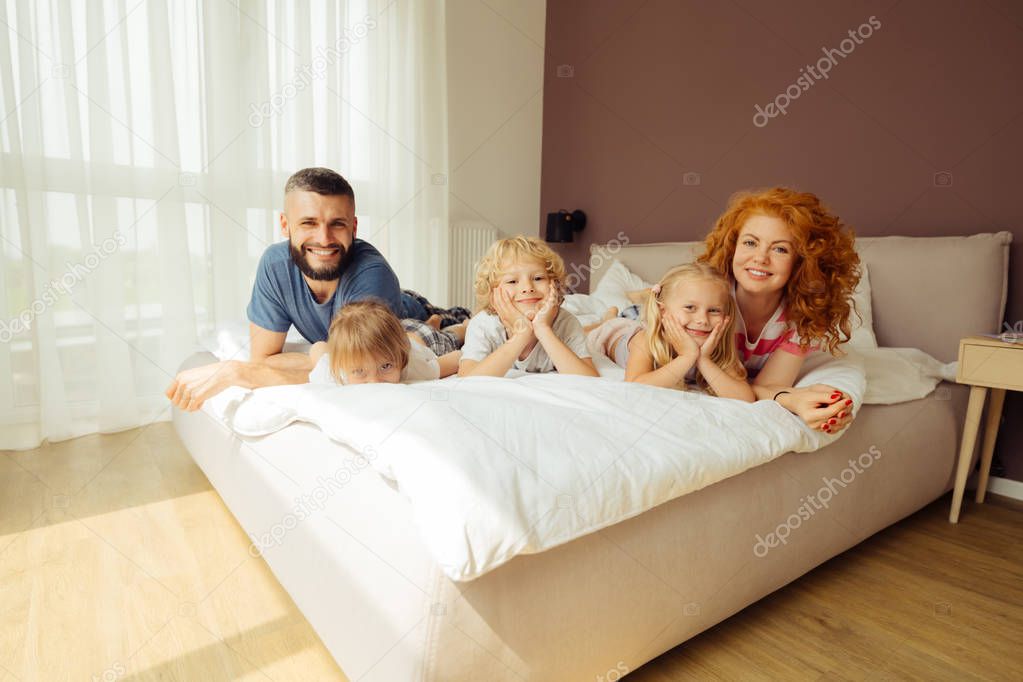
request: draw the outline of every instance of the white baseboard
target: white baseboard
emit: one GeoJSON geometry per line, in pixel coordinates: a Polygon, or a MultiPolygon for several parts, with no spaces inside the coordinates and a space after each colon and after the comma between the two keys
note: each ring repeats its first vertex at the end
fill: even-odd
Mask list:
{"type": "Polygon", "coordinates": [[[1023,482],[1000,477],[990,477],[988,483],[987,492],[1023,501],[1023,482]]]}

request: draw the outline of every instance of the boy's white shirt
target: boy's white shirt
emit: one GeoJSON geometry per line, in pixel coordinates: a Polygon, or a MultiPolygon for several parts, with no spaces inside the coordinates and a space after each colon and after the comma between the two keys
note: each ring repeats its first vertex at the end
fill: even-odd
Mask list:
{"type": "MultiPolygon", "coordinates": [[[[410,342],[411,346],[408,363],[402,372],[400,379],[402,383],[436,380],[440,378],[440,369],[438,359],[435,353],[427,347],[415,342],[410,342]]],[[[336,381],[330,371],[330,353],[324,353],[319,359],[309,375],[309,383],[337,385],[341,382],[336,381]]]]}
{"type": "MultiPolygon", "coordinates": [[[[482,310],[472,317],[467,326],[465,340],[462,349],[461,360],[482,361],[508,340],[507,332],[497,315],[482,310]]],[[[578,358],[583,359],[592,357],[586,345],[586,336],[581,325],[574,315],[561,308],[552,326],[552,331],[578,358]]],[[[534,373],[543,373],[556,371],[553,362],[538,340],[524,360],[516,359],[511,369],[534,373]]]]}

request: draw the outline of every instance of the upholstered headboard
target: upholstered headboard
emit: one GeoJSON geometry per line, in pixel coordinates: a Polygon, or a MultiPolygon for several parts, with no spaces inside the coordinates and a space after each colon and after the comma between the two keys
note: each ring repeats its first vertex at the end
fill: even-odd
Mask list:
{"type": "MultiPolygon", "coordinates": [[[[1007,292],[1010,232],[999,232],[960,237],[878,237],[857,239],[857,249],[868,270],[871,284],[874,331],[880,346],[919,348],[945,362],[956,360],[959,339],[970,334],[998,332],[1001,327],[1006,304],[1007,292]]],[[[703,250],[703,242],[673,242],[669,243],[626,245],[592,245],[590,251],[590,286],[592,290],[615,258],[647,281],[655,281],[673,265],[694,260],[703,250]]]]}

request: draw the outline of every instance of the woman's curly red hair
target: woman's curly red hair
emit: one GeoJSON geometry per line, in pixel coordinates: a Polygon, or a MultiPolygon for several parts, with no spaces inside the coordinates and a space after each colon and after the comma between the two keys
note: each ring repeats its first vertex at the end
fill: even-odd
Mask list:
{"type": "Polygon", "coordinates": [[[818,341],[822,348],[834,355],[839,344],[849,340],[851,333],[849,315],[852,308],[852,294],[860,279],[859,258],[854,248],[855,232],[828,210],[815,194],[778,187],[769,189],[743,192],[733,195],[726,210],[719,218],[705,241],[705,252],[698,260],[709,264],[734,282],[732,263],[740,230],[751,216],[762,215],[777,218],[785,222],[792,234],[797,260],[785,289],[788,319],[795,327],[803,349],[818,341]]]}

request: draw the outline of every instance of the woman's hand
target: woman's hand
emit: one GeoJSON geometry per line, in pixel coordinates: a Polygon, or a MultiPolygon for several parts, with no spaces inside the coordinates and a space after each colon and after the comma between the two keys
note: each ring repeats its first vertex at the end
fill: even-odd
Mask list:
{"type": "Polygon", "coordinates": [[[776,398],[778,403],[804,420],[811,428],[831,434],[836,434],[848,426],[853,420],[851,399],[841,391],[828,385],[815,384],[807,387],[793,388],[776,398]]]}
{"type": "Polygon", "coordinates": [[[505,290],[499,287],[492,290],[491,301],[509,337],[509,338],[532,330],[532,323],[522,312],[518,310],[505,290]]]}

